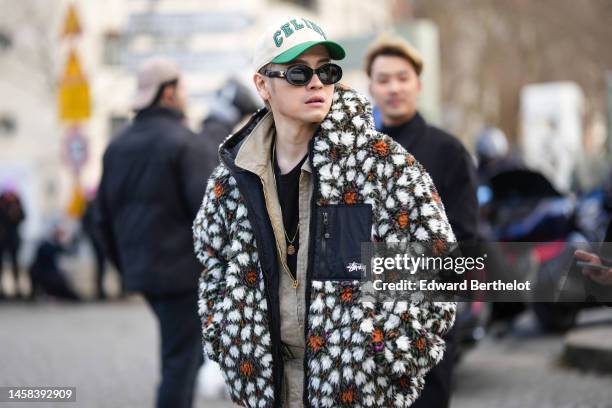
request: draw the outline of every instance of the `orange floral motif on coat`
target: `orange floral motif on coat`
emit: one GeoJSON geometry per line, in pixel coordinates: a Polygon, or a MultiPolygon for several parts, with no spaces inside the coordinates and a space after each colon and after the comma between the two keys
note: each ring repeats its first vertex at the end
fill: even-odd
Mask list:
{"type": "Polygon", "coordinates": [[[244,375],[249,377],[253,374],[254,370],[253,365],[249,362],[245,362],[240,365],[240,372],[244,375]]]}
{"type": "Polygon", "coordinates": [[[344,200],[346,204],[352,205],[356,203],[357,201],[357,193],[353,191],[349,191],[344,194],[344,200]]]}
{"type": "Polygon", "coordinates": [[[377,329],[374,330],[372,334],[372,341],[376,343],[379,343],[383,341],[384,337],[382,330],[377,328],[377,329]]]}
{"type": "Polygon", "coordinates": [[[249,284],[253,284],[255,283],[257,279],[257,275],[255,271],[251,270],[247,273],[246,279],[249,284]]]}
{"type": "Polygon", "coordinates": [[[416,340],[415,344],[416,348],[420,351],[422,351],[424,350],[426,346],[426,342],[425,338],[421,337],[420,338],[416,340]]]}
{"type": "Polygon", "coordinates": [[[308,344],[311,349],[315,352],[317,352],[323,345],[324,341],[322,337],[320,336],[310,336],[308,340],[308,344]]]}
{"type": "Polygon", "coordinates": [[[408,214],[407,214],[404,212],[403,212],[399,214],[398,219],[398,224],[400,227],[400,228],[404,229],[409,226],[410,222],[408,214]]]}
{"type": "Polygon", "coordinates": [[[220,184],[215,184],[214,189],[214,193],[216,198],[220,198],[222,195],[224,190],[222,185],[220,184]]]}
{"type": "Polygon", "coordinates": [[[342,403],[347,404],[353,403],[354,397],[353,391],[351,390],[346,390],[341,393],[341,397],[342,403]]]}
{"type": "Polygon", "coordinates": [[[380,155],[382,156],[386,156],[389,152],[389,148],[387,144],[384,140],[379,140],[373,145],[373,149],[380,155]]]}
{"type": "Polygon", "coordinates": [[[447,248],[446,243],[442,240],[439,239],[434,242],[434,245],[432,251],[434,256],[438,256],[443,254],[445,253],[447,248]]]}
{"type": "Polygon", "coordinates": [[[341,290],[341,294],[340,297],[342,302],[346,303],[352,301],[353,297],[353,291],[351,287],[346,287],[341,290]]]}

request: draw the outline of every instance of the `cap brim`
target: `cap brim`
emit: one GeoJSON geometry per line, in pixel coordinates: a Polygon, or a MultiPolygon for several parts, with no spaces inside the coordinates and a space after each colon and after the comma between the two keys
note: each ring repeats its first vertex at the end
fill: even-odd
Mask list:
{"type": "Polygon", "coordinates": [[[326,47],[332,60],[341,60],[345,58],[346,54],[342,46],[335,42],[331,41],[311,41],[299,44],[285,51],[273,59],[271,62],[278,64],[284,64],[292,61],[301,55],[306,51],[311,48],[318,45],[322,45],[326,47]]]}

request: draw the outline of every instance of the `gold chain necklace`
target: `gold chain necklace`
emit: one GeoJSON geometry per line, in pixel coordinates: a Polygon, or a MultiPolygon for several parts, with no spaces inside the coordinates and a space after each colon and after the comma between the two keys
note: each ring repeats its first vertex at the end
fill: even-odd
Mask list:
{"type": "MultiPolygon", "coordinates": [[[[295,247],[293,244],[298,234],[300,226],[300,222],[299,221],[294,235],[292,239],[290,239],[284,227],[283,230],[286,239],[289,244],[287,247],[287,254],[290,255],[294,255],[296,252],[295,247]]],[[[278,186],[276,180],[274,168],[276,164],[275,159],[275,143],[274,143],[272,155],[273,177],[274,178],[275,186],[278,186]]],[[[282,208],[281,210],[281,218],[282,216],[282,208]]]]}

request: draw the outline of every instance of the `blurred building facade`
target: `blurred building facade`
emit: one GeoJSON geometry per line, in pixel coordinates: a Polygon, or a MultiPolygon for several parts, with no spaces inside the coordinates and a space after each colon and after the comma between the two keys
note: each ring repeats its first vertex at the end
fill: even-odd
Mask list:
{"type": "MultiPolygon", "coordinates": [[[[91,117],[75,125],[87,141],[87,161],[80,172],[79,183],[85,189],[95,189],[101,173],[101,157],[112,136],[132,118],[128,103],[135,88],[134,72],[140,61],[152,55],[165,55],[176,60],[184,71],[189,97],[189,124],[197,131],[215,90],[231,75],[251,84],[250,54],[254,43],[265,26],[287,15],[300,15],[318,21],[331,37],[347,45],[349,56],[342,64],[345,68],[345,82],[367,94],[367,79],[362,70],[362,59],[368,44],[378,33],[394,29],[396,0],[384,0],[379,2],[340,0],[331,2],[320,0],[274,1],[268,0],[57,0],[46,2],[31,0],[12,2],[0,0],[4,10],[8,10],[0,19],[0,93],[6,97],[0,100],[0,186],[11,183],[23,195],[29,217],[25,225],[26,240],[40,236],[50,221],[65,213],[75,184],[75,177],[66,160],[66,138],[74,124],[62,122],[58,116],[57,90],[69,53],[75,49],[83,73],[88,82],[91,99],[91,117]],[[70,5],[75,7],[83,31],[73,38],[62,38],[60,34],[70,5]]],[[[439,116],[439,64],[437,30],[431,23],[420,22],[406,26],[397,26],[397,31],[409,38],[424,51],[426,64],[425,90],[422,101],[432,118],[439,116]]]]}

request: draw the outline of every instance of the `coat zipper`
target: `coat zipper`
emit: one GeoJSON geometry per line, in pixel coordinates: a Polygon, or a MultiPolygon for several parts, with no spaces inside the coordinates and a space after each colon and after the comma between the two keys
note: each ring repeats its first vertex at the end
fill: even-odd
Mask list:
{"type": "Polygon", "coordinates": [[[330,238],[331,236],[328,229],[329,225],[328,218],[328,213],[329,212],[325,211],[322,213],[323,217],[323,236],[325,240],[330,238]]]}
{"type": "Polygon", "coordinates": [[[327,210],[322,212],[323,219],[322,228],[323,226],[323,231],[321,243],[321,248],[322,256],[325,257],[327,256],[327,242],[330,237],[329,226],[328,214],[327,210]]]}

